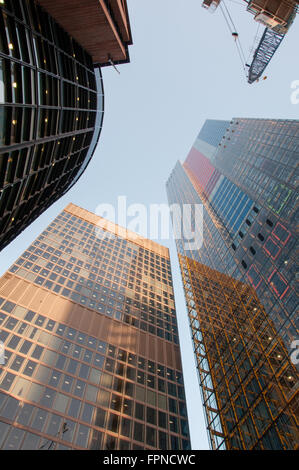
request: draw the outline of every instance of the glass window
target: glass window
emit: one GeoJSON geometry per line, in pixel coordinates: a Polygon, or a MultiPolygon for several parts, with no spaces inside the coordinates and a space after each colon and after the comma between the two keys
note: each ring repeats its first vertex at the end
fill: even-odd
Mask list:
{"type": "Polygon", "coordinates": [[[39,359],[44,349],[43,347],[37,345],[34,350],[32,354],[32,357],[36,359],[39,359]]]}
{"type": "Polygon", "coordinates": [[[82,397],[84,393],[85,387],[86,384],[83,381],[77,380],[76,383],[74,390],[74,395],[81,397],[82,397]]]}
{"type": "Polygon", "coordinates": [[[158,418],[159,416],[159,423],[158,421],[159,427],[163,427],[161,428],[167,429],[166,413],[159,411],[158,418]]]}
{"type": "Polygon", "coordinates": [[[83,361],[90,363],[91,363],[92,358],[93,354],[91,351],[87,350],[84,351],[83,361]]]}
{"type": "Polygon", "coordinates": [[[125,418],[121,418],[121,433],[122,435],[127,437],[131,437],[132,420],[125,418]]]}
{"type": "Polygon", "coordinates": [[[100,408],[97,408],[96,410],[95,421],[95,425],[103,428],[105,427],[106,411],[100,408]]]}
{"type": "Polygon", "coordinates": [[[87,379],[88,378],[90,369],[89,366],[85,365],[86,364],[81,364],[79,371],[79,377],[85,379],[87,379]]]}
{"type": "Polygon", "coordinates": [[[86,402],[81,413],[81,420],[86,422],[90,424],[92,424],[93,419],[92,421],[93,413],[95,408],[91,405],[87,403],[86,402]]]}
{"type": "Polygon", "coordinates": [[[50,418],[48,422],[48,427],[47,425],[46,433],[51,435],[56,436],[62,428],[62,419],[60,416],[53,414],[50,418]]]}
{"type": "Polygon", "coordinates": [[[169,411],[173,413],[176,413],[177,415],[177,401],[171,398],[169,398],[169,411]]]}
{"type": "Polygon", "coordinates": [[[74,340],[76,339],[77,332],[76,330],[72,328],[68,328],[66,336],[71,339],[74,340]]]}
{"type": "Polygon", "coordinates": [[[33,401],[39,403],[40,398],[42,393],[44,389],[44,387],[38,384],[34,383],[32,383],[30,389],[29,394],[31,401],[33,401]]]}
{"type": "Polygon", "coordinates": [[[69,397],[63,394],[59,393],[58,393],[55,400],[53,408],[54,409],[64,414],[68,403],[69,397]]]}
{"type": "Polygon", "coordinates": [[[88,441],[90,432],[90,428],[87,428],[89,427],[83,425],[79,425],[78,428],[75,444],[86,449],[88,441]]]}
{"type": "Polygon", "coordinates": [[[135,418],[139,419],[140,420],[144,420],[144,414],[145,416],[144,410],[145,406],[139,403],[136,403],[135,406],[135,418]]]}
{"type": "Polygon", "coordinates": [[[127,369],[126,374],[128,379],[130,379],[134,381],[136,380],[136,370],[131,367],[128,366],[127,369]]]}
{"type": "Polygon", "coordinates": [[[26,314],[25,319],[26,321],[31,322],[33,319],[35,315],[35,313],[31,311],[30,311],[26,314]]]}
{"type": "Polygon", "coordinates": [[[97,400],[98,389],[97,388],[90,385],[87,385],[86,390],[86,394],[85,399],[94,402],[98,401],[97,400]]]}
{"type": "Polygon", "coordinates": [[[14,316],[19,317],[17,318],[23,319],[28,311],[28,310],[20,306],[16,306],[15,310],[14,311],[14,316]]]}
{"type": "Polygon", "coordinates": [[[168,394],[171,395],[175,397],[176,395],[176,385],[173,384],[169,382],[167,383],[168,387],[168,394]]]}
{"type": "Polygon", "coordinates": [[[98,346],[97,350],[99,351],[103,354],[105,354],[107,348],[107,344],[106,343],[102,341],[98,341],[98,346]]]}
{"type": "Polygon", "coordinates": [[[29,389],[30,383],[29,381],[20,377],[17,377],[16,381],[15,379],[15,382],[12,393],[21,397],[26,397],[27,395],[27,390],[29,389]]]}
{"type": "Polygon", "coordinates": [[[119,416],[115,414],[111,413],[109,415],[108,424],[107,422],[107,427],[109,430],[117,433],[119,429],[119,416]]]}
{"type": "Polygon", "coordinates": [[[18,320],[13,318],[8,318],[8,319],[4,325],[7,329],[12,330],[13,330],[18,322],[18,320]]]}
{"type": "MultiPolygon", "coordinates": [[[[45,383],[47,383],[47,380],[51,369],[45,366],[41,365],[39,365],[36,372],[35,377],[38,381],[45,383]]],[[[36,362],[35,364],[37,365],[36,362]]]]}
{"type": "Polygon", "coordinates": [[[48,365],[53,365],[56,361],[57,357],[57,353],[54,352],[49,350],[46,350],[44,355],[43,358],[43,362],[44,362],[48,365]]]}
{"type": "Polygon", "coordinates": [[[134,384],[129,382],[126,382],[125,387],[125,394],[132,397],[134,396],[134,384]]]}
{"type": "Polygon", "coordinates": [[[146,443],[151,446],[154,447],[156,447],[156,431],[154,428],[147,426],[146,429],[146,443]]]}
{"type": "Polygon", "coordinates": [[[72,417],[75,418],[76,418],[79,416],[79,412],[81,404],[81,403],[79,400],[75,399],[71,399],[69,407],[67,414],[72,417]]]}
{"type": "Polygon", "coordinates": [[[9,390],[11,387],[16,376],[14,374],[10,373],[6,373],[3,377],[0,382],[0,388],[4,390],[9,391],[9,390]]]}
{"type": "Polygon", "coordinates": [[[35,409],[32,405],[24,403],[21,407],[17,417],[17,422],[20,424],[27,426],[29,426],[33,412],[35,409]]]}
{"type": "Polygon", "coordinates": [[[19,408],[19,401],[12,397],[9,397],[4,406],[2,410],[1,414],[3,417],[13,421],[14,420],[16,415],[19,408]]]}
{"type": "Polygon", "coordinates": [[[168,445],[168,441],[167,434],[161,431],[159,431],[159,449],[164,450],[165,450],[169,449],[168,445]]]}
{"type": "Polygon", "coordinates": [[[49,335],[49,342],[48,346],[53,349],[57,351],[61,349],[62,343],[62,339],[57,337],[53,335],[49,335]]]}
{"type": "Polygon", "coordinates": [[[117,448],[116,447],[117,441],[115,437],[108,435],[106,435],[106,442],[104,446],[104,449],[112,450],[117,448]]]}
{"type": "Polygon", "coordinates": [[[15,306],[15,304],[11,302],[7,301],[1,308],[6,312],[11,313],[13,309],[15,306]]]}
{"type": "Polygon", "coordinates": [[[147,411],[146,418],[147,422],[154,425],[156,424],[156,410],[154,408],[148,407],[147,406],[147,411]]]}
{"type": "Polygon", "coordinates": [[[66,427],[66,431],[63,433],[62,438],[64,440],[70,442],[74,439],[73,438],[75,431],[76,423],[70,420],[67,420],[66,427]]]}
{"type": "Polygon", "coordinates": [[[156,393],[150,390],[147,390],[147,403],[153,406],[156,406],[156,393]]]}
{"type": "Polygon", "coordinates": [[[7,344],[7,347],[12,348],[10,349],[16,350],[17,346],[21,339],[21,337],[19,336],[13,335],[7,344]]]}
{"type": "Polygon", "coordinates": [[[101,372],[96,369],[92,368],[91,371],[89,379],[92,382],[96,384],[99,384],[101,376],[101,372]]]}
{"type": "Polygon", "coordinates": [[[0,324],[4,323],[3,322],[7,317],[4,313],[0,312],[0,324]]]}
{"type": "Polygon", "coordinates": [[[123,404],[123,412],[126,414],[131,416],[132,414],[133,408],[133,404],[132,400],[124,399],[123,404]]]}
{"type": "Polygon", "coordinates": [[[169,425],[171,431],[177,433],[178,433],[178,422],[176,417],[171,415],[169,418],[169,423],[170,427],[169,425]]]}
{"type": "Polygon", "coordinates": [[[45,411],[41,409],[37,409],[35,413],[34,414],[34,418],[31,427],[39,431],[43,431],[48,413],[45,411]]]}
{"type": "Polygon", "coordinates": [[[28,326],[27,323],[23,322],[19,327],[17,331],[19,334],[23,334],[27,327],[28,326]]]}
{"type": "Polygon", "coordinates": [[[42,343],[43,345],[47,345],[49,341],[52,337],[47,332],[41,331],[38,338],[38,342],[42,343]]]}
{"type": "Polygon", "coordinates": [[[164,380],[159,378],[158,381],[158,390],[162,392],[166,393],[165,381],[164,380]]]}
{"type": "Polygon", "coordinates": [[[110,393],[106,391],[102,390],[100,390],[98,396],[97,404],[104,407],[108,407],[109,406],[110,398],[110,393]]]}
{"type": "Polygon", "coordinates": [[[61,370],[64,370],[66,365],[67,357],[62,355],[59,355],[56,363],[56,367],[61,370]]]}
{"type": "Polygon", "coordinates": [[[69,363],[67,369],[68,372],[74,375],[76,375],[77,368],[79,363],[77,361],[73,359],[69,359],[69,363]]]}
{"type": "Polygon", "coordinates": [[[78,336],[77,341],[78,342],[82,344],[84,344],[86,341],[86,335],[83,333],[79,332],[78,336]]]}
{"type": "Polygon", "coordinates": [[[65,332],[66,328],[66,326],[62,324],[59,324],[56,332],[57,334],[63,336],[65,332]]]}
{"type": "Polygon", "coordinates": [[[64,376],[64,379],[62,383],[62,390],[66,391],[66,392],[70,393],[72,388],[73,382],[74,379],[70,376],[66,376],[68,375],[64,376]]]}
{"type": "Polygon", "coordinates": [[[39,449],[40,445],[40,436],[31,433],[27,433],[23,444],[22,446],[22,450],[32,450],[39,449]]]}
{"type": "Polygon", "coordinates": [[[35,324],[39,326],[43,326],[44,323],[46,319],[44,316],[40,315],[39,315],[36,320],[35,323],[35,324]]]}
{"type": "Polygon", "coordinates": [[[176,450],[179,449],[179,442],[178,437],[177,437],[173,435],[171,435],[171,448],[172,450],[176,450]]]}
{"type": "Polygon", "coordinates": [[[143,402],[145,401],[145,388],[141,388],[143,387],[136,386],[136,390],[135,394],[136,400],[143,402]]]}
{"type": "Polygon", "coordinates": [[[182,420],[180,420],[181,426],[181,431],[184,436],[188,437],[189,433],[188,422],[185,420],[180,419],[182,420]]]}
{"type": "Polygon", "coordinates": [[[25,434],[25,433],[26,432],[19,429],[12,428],[10,432],[3,449],[12,450],[18,450],[20,447],[22,441],[25,434]]]}
{"type": "Polygon", "coordinates": [[[145,441],[144,440],[144,425],[140,423],[136,422],[134,422],[134,435],[133,433],[134,440],[141,442],[145,441]]]}
{"type": "Polygon", "coordinates": [[[97,341],[96,338],[93,337],[89,337],[87,342],[88,346],[94,349],[96,348],[97,341]]]}
{"type": "Polygon", "coordinates": [[[53,389],[47,388],[46,388],[44,392],[40,401],[40,404],[46,407],[51,408],[52,408],[54,399],[55,399],[56,393],[53,389]]]}
{"type": "Polygon", "coordinates": [[[99,354],[95,354],[94,360],[94,364],[98,367],[101,368],[103,368],[104,361],[104,357],[103,356],[99,354]]]}

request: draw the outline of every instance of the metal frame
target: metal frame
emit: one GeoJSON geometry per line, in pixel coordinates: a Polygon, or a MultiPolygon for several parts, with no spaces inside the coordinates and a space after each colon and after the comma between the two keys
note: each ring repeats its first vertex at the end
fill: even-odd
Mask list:
{"type": "Polygon", "coordinates": [[[270,29],[266,28],[254,55],[253,60],[249,69],[248,76],[248,83],[252,84],[254,82],[260,78],[282,41],[285,36],[276,32],[270,29]]]}

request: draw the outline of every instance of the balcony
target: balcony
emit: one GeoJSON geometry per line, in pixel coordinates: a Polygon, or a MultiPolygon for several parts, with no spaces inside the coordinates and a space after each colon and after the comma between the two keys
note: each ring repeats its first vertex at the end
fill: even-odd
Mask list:
{"type": "Polygon", "coordinates": [[[102,66],[110,65],[110,58],[115,64],[129,62],[128,45],[132,44],[132,39],[126,0],[38,0],[39,4],[70,34],[92,57],[94,64],[102,66]]]}

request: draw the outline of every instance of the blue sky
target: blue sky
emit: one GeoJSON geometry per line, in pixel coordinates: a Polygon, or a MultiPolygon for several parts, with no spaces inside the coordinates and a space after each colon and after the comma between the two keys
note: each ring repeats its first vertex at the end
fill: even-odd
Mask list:
{"type": "MultiPolygon", "coordinates": [[[[201,7],[202,0],[128,0],[129,11],[134,44],[130,49],[131,63],[119,66],[120,75],[112,68],[103,69],[105,96],[105,114],[102,135],[93,159],[88,168],[75,187],[48,210],[1,253],[0,276],[49,223],[70,201],[93,212],[101,202],[116,205],[119,194],[127,196],[128,204],[137,203],[148,205],[154,203],[167,203],[165,183],[177,159],[184,160],[205,120],[209,118],[222,119],[241,117],[297,119],[299,115],[299,105],[291,104],[291,82],[299,79],[298,56],[298,34],[299,22],[297,18],[266,71],[267,80],[252,85],[248,85],[232,38],[220,10],[211,15],[201,7]]],[[[194,449],[207,449],[208,445],[185,307],[174,242],[162,240],[171,250],[176,298],[192,444],[194,449]]],[[[252,15],[246,12],[245,3],[240,0],[225,0],[234,21],[246,56],[252,44],[257,27],[252,15]]]]}

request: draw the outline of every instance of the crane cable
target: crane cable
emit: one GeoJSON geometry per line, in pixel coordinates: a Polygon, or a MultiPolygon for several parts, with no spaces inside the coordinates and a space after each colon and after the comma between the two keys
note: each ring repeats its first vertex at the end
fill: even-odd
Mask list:
{"type": "MultiPolygon", "coordinates": [[[[224,17],[226,23],[229,29],[231,34],[236,33],[236,31],[235,26],[231,17],[224,2],[220,3],[220,8],[224,17]],[[231,26],[228,19],[222,6],[222,4],[225,6],[233,28],[231,26]]],[[[238,35],[235,42],[235,43],[241,61],[242,67],[246,76],[247,76],[245,65],[245,58],[243,50],[239,40],[238,35]]]]}
{"type": "MultiPolygon", "coordinates": [[[[231,23],[232,24],[235,31],[237,31],[236,27],[233,21],[229,11],[224,1],[223,4],[230,19],[231,23]]],[[[239,47],[244,61],[245,63],[245,56],[241,43],[239,39],[239,35],[237,38],[237,43],[238,41],[239,47]]]]}

